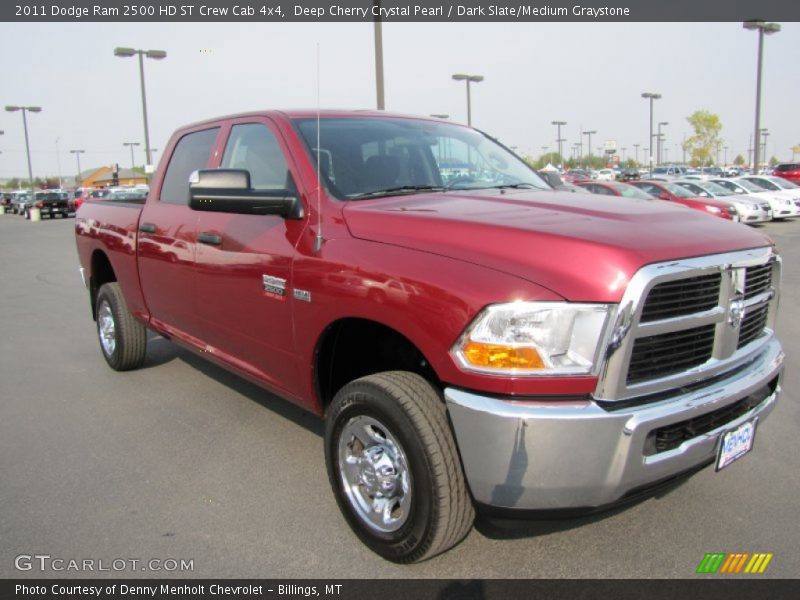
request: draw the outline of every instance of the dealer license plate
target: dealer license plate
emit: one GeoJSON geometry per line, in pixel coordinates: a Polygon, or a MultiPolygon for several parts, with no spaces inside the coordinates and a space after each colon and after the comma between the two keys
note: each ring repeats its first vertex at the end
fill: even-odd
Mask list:
{"type": "Polygon", "coordinates": [[[720,444],[716,465],[716,471],[723,469],[743,456],[752,450],[754,442],[757,418],[744,423],[734,430],[729,431],[721,435],[720,444]]]}

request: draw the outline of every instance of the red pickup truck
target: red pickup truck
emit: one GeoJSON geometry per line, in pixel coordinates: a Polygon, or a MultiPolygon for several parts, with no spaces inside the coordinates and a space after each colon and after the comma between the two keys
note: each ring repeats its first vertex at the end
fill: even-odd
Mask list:
{"type": "Polygon", "coordinates": [[[774,332],[781,261],[769,239],[746,227],[663,202],[600,198],[552,191],[527,165],[489,135],[449,122],[375,112],[255,112],[210,120],[180,129],[172,136],[145,202],[90,202],[79,208],[76,221],[77,248],[103,355],[113,370],[135,369],[144,363],[148,328],[325,418],[325,455],[332,490],[351,529],[375,552],[398,563],[422,560],[456,545],[471,529],[476,508],[494,515],[531,517],[559,508],[569,513],[614,506],[710,464],[722,469],[752,449],[755,429],[778,401],[784,354],[774,332]]]}

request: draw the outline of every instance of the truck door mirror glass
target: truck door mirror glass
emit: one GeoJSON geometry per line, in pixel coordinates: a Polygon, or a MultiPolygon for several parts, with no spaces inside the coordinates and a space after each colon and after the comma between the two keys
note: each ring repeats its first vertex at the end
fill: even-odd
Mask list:
{"type": "Polygon", "coordinates": [[[249,171],[241,169],[203,169],[192,173],[190,180],[190,194],[189,205],[191,209],[201,211],[259,215],[277,215],[289,219],[299,219],[304,216],[303,205],[295,192],[285,189],[252,189],[249,171]]]}

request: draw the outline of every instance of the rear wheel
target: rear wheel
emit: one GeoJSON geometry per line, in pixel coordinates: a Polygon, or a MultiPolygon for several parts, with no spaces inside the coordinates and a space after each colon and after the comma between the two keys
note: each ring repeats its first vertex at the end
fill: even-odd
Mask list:
{"type": "Polygon", "coordinates": [[[352,382],[338,392],[329,409],[326,421],[325,448],[329,478],[338,503],[351,528],[368,547],[386,559],[402,563],[418,562],[445,551],[461,541],[471,529],[474,519],[474,510],[467,490],[461,465],[447,419],[445,407],[434,387],[421,376],[409,372],[393,371],[368,376],[352,382]]]}
{"type": "Polygon", "coordinates": [[[132,316],[128,309],[118,284],[115,282],[104,284],[98,292],[96,308],[97,316],[97,329],[102,353],[110,367],[119,371],[131,370],[139,367],[143,364],[146,354],[146,328],[132,316]]]}

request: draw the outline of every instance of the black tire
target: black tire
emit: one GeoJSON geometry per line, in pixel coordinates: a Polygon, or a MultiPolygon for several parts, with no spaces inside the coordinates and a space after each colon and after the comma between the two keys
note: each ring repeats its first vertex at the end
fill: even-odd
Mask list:
{"type": "MultiPolygon", "coordinates": [[[[445,406],[436,389],[421,376],[410,372],[392,371],[363,377],[348,384],[339,391],[327,411],[325,433],[325,451],[328,474],[338,505],[353,531],[374,552],[393,562],[410,563],[422,561],[449,549],[462,540],[471,530],[475,515],[454,440],[449,425],[445,406]],[[395,531],[379,531],[368,522],[348,495],[340,463],[340,442],[343,432],[352,431],[349,425],[363,419],[378,423],[384,430],[376,429],[398,443],[409,475],[408,486],[410,493],[405,519],[395,531]]],[[[361,450],[360,469],[366,447],[359,446],[361,450]]],[[[353,450],[344,440],[346,451],[353,450]]],[[[360,484],[356,488],[361,491],[367,489],[360,484]]]]}
{"type": "Polygon", "coordinates": [[[145,360],[147,340],[146,329],[129,311],[118,283],[114,282],[102,285],[98,293],[96,302],[97,326],[98,335],[102,354],[111,368],[118,371],[134,370],[140,367],[145,360]],[[104,341],[104,332],[113,338],[113,349],[104,341]],[[113,323],[113,332],[103,328],[108,317],[113,323]],[[105,307],[110,310],[107,314],[105,307]]]}

